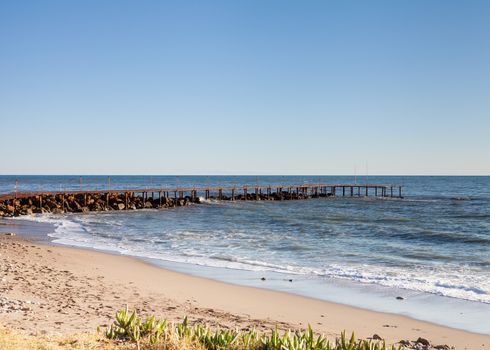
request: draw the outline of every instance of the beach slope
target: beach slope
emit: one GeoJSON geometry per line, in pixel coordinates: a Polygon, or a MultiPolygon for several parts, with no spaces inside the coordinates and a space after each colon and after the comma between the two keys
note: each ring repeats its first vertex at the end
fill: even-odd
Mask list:
{"type": "Polygon", "coordinates": [[[17,237],[2,235],[0,239],[0,324],[16,330],[32,334],[67,334],[96,331],[97,326],[108,326],[116,311],[127,305],[143,314],[153,314],[174,321],[181,321],[187,315],[191,323],[204,323],[214,327],[228,327],[242,329],[254,327],[261,332],[276,327],[283,329],[304,329],[310,323],[316,332],[323,333],[332,339],[345,329],[348,333],[355,331],[358,338],[369,338],[376,334],[390,343],[396,343],[402,340],[415,340],[421,337],[429,340],[432,344],[453,346],[457,349],[490,349],[490,336],[440,326],[396,315],[371,311],[259,288],[243,287],[169,271],[132,258],[82,249],[47,245],[17,237]]]}

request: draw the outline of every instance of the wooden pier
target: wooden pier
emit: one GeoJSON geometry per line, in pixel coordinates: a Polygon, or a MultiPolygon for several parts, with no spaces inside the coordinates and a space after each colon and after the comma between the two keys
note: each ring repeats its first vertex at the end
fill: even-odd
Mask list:
{"type": "Polygon", "coordinates": [[[234,201],[259,200],[298,200],[311,198],[362,197],[395,198],[403,198],[402,190],[403,186],[397,185],[365,184],[304,184],[296,185],[213,187],[194,187],[126,189],[87,190],[83,191],[17,192],[0,195],[0,216],[14,216],[34,213],[53,212],[57,213],[116,210],[126,210],[148,208],[160,208],[181,206],[193,203],[199,203],[203,200],[234,201]]]}
{"type": "Polygon", "coordinates": [[[7,194],[0,194],[0,202],[44,195],[50,195],[57,196],[62,195],[99,194],[124,194],[130,197],[140,195],[146,198],[154,198],[167,197],[182,198],[186,197],[222,200],[255,200],[264,199],[264,196],[272,198],[273,197],[279,198],[284,197],[288,194],[297,198],[301,197],[305,198],[328,197],[365,197],[371,196],[378,197],[390,197],[403,198],[402,193],[403,186],[397,185],[361,184],[302,184],[304,185],[263,186],[207,187],[191,187],[131,189],[117,189],[95,190],[71,191],[47,191],[25,192],[15,192],[7,194]]]}

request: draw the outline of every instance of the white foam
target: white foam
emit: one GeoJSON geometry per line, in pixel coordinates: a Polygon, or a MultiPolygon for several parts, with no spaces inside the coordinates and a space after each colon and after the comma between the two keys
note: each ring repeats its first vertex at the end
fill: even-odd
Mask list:
{"type": "MultiPolygon", "coordinates": [[[[482,273],[474,274],[470,268],[459,267],[455,266],[447,267],[440,266],[432,268],[425,266],[413,266],[409,268],[353,264],[349,265],[329,264],[320,269],[316,268],[287,264],[275,263],[233,255],[233,249],[229,249],[230,254],[215,253],[210,255],[208,250],[202,250],[192,244],[203,236],[193,232],[178,232],[179,238],[186,237],[185,241],[179,240],[171,244],[170,249],[163,250],[153,243],[156,237],[138,237],[136,242],[129,237],[110,232],[98,233],[92,233],[88,224],[94,217],[86,216],[77,216],[75,221],[73,216],[69,214],[64,216],[46,215],[39,215],[29,216],[31,220],[53,224],[56,230],[48,236],[53,238],[55,243],[115,252],[125,255],[143,258],[221,268],[241,270],[272,272],[309,276],[313,277],[354,281],[359,283],[377,285],[388,287],[415,291],[486,303],[490,303],[490,278],[482,273]]],[[[104,224],[121,226],[119,222],[104,218],[104,224]]]]}

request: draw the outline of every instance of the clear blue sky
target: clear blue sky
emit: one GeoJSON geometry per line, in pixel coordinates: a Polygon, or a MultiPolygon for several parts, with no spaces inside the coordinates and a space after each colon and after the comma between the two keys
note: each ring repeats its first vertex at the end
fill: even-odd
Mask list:
{"type": "Polygon", "coordinates": [[[367,162],[370,174],[490,174],[490,1],[261,1],[5,1],[0,1],[0,135],[2,142],[0,174],[350,174],[364,171],[367,162]]]}

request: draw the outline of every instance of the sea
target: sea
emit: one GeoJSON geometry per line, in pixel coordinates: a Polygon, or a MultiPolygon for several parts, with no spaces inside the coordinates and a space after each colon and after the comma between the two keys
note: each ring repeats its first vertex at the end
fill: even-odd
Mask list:
{"type": "Polygon", "coordinates": [[[236,284],[271,289],[373,310],[398,314],[438,324],[490,335],[490,203],[490,177],[404,176],[114,176],[0,176],[0,193],[28,191],[148,188],[291,185],[325,183],[391,184],[403,186],[403,198],[343,197],[287,201],[204,201],[200,204],[169,209],[53,215],[35,215],[1,221],[32,233],[34,224],[41,239],[48,239],[55,244],[89,248],[139,258],[168,269],[236,284]]]}

